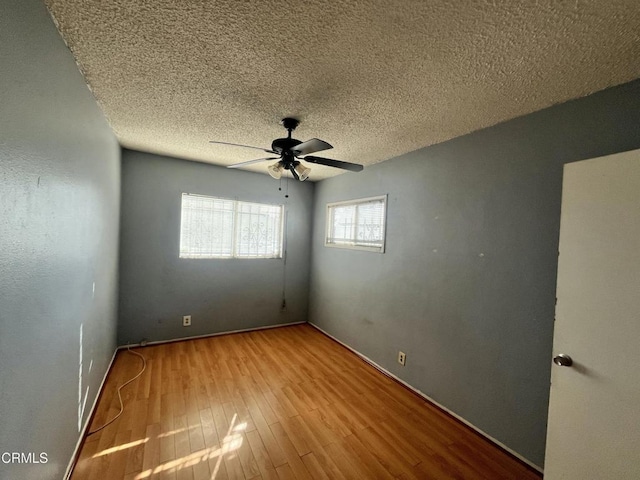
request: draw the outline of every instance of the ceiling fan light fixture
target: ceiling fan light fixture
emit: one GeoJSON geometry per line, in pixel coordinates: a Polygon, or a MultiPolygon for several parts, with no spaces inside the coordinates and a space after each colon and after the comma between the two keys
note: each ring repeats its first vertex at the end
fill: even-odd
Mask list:
{"type": "Polygon", "coordinates": [[[275,179],[280,179],[282,175],[283,169],[284,171],[283,167],[280,162],[276,162],[278,163],[272,165],[267,168],[269,175],[275,179]]]}
{"type": "Polygon", "coordinates": [[[305,166],[300,163],[298,163],[294,168],[296,172],[298,175],[300,181],[304,181],[308,178],[311,171],[311,169],[305,166]]]}

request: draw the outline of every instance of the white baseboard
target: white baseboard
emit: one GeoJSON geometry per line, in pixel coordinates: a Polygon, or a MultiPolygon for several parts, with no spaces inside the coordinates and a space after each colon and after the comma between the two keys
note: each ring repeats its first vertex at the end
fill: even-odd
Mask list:
{"type": "MultiPolygon", "coordinates": [[[[182,337],[171,339],[155,341],[150,341],[145,343],[144,346],[156,345],[189,340],[199,339],[231,334],[263,330],[308,323],[305,321],[295,322],[257,327],[213,333],[194,336],[182,337]]],[[[121,345],[116,348],[119,350],[126,349],[132,347],[139,347],[143,345],[140,343],[133,344],[129,344],[121,345]]]]}
{"type": "Polygon", "coordinates": [[[382,373],[398,382],[413,392],[439,408],[469,427],[480,434],[487,439],[512,455],[527,465],[543,474],[543,469],[488,434],[457,414],[414,387],[402,380],[392,373],[385,369],[369,358],[343,342],[313,323],[307,322],[313,327],[354,353],[382,373]]]}
{"type": "Polygon", "coordinates": [[[78,458],[80,448],[84,439],[98,402],[108,375],[115,359],[118,349],[117,347],[114,351],[94,399],[90,410],[82,429],[71,458],[63,478],[65,480],[69,480],[78,458]]]}

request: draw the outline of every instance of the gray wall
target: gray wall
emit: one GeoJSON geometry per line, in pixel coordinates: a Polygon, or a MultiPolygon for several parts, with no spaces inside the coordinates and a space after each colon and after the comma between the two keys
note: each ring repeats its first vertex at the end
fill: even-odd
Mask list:
{"type": "Polygon", "coordinates": [[[86,419],[116,346],[117,280],[120,151],[116,140],[41,1],[33,0],[3,0],[0,4],[0,396],[0,452],[47,453],[49,461],[45,464],[12,465],[0,462],[0,479],[61,479],[78,439],[79,375],[81,371],[82,401],[89,388],[82,420],[86,419]]]}
{"type": "Polygon", "coordinates": [[[562,165],[570,162],[640,147],[640,82],[636,81],[402,156],[364,170],[362,174],[347,174],[320,182],[316,187],[312,257],[310,320],[536,464],[543,466],[550,371],[561,194],[562,165]],[[386,253],[382,254],[323,247],[326,202],[384,194],[389,193],[386,253]],[[395,363],[398,349],[407,353],[406,368],[395,363]]]}
{"type": "Polygon", "coordinates": [[[119,343],[162,340],[307,320],[312,207],[314,184],[289,180],[289,199],[284,198],[284,191],[278,191],[279,182],[265,175],[125,150],[123,154],[120,280],[119,343]],[[276,204],[285,204],[287,213],[286,310],[281,309],[285,263],[283,259],[179,259],[179,243],[181,196],[184,192],[276,204]],[[182,327],[182,315],[192,315],[192,327],[182,327]]]}

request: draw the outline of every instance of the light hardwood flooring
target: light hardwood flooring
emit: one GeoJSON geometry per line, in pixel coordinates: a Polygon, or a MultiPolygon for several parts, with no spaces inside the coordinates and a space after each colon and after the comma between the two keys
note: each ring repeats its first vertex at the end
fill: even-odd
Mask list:
{"type": "MultiPolygon", "coordinates": [[[[541,477],[473,431],[391,379],[309,325],[299,325],[171,343],[135,349],[146,357],[147,367],[143,375],[122,390],[125,409],[120,419],[85,440],[71,479],[139,480],[151,478],[198,479],[537,479],[541,477]]],[[[91,429],[98,427],[118,413],[117,387],[140,371],[141,359],[123,350],[117,356],[100,399],[91,429]]]]}

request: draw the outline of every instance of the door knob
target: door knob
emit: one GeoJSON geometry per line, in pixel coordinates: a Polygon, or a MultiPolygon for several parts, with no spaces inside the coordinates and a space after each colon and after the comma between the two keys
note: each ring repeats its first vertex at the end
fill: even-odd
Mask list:
{"type": "Polygon", "coordinates": [[[561,366],[565,366],[569,367],[572,366],[573,362],[572,358],[568,355],[564,354],[560,354],[556,356],[555,356],[553,360],[556,365],[561,366]]]}

